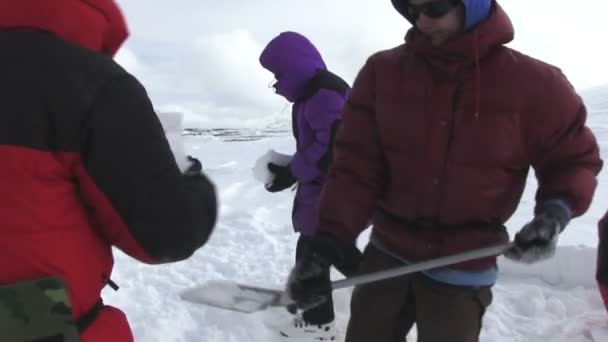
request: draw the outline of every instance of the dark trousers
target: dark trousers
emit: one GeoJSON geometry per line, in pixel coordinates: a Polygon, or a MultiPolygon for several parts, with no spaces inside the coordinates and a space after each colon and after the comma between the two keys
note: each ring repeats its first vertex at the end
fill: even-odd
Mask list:
{"type": "MultiPolygon", "coordinates": [[[[478,342],[482,318],[492,299],[491,287],[455,286],[437,282],[419,273],[418,273],[358,286],[354,289],[351,301],[351,316],[348,326],[346,342],[402,342],[415,323],[418,331],[418,342],[478,342]]],[[[358,271],[363,274],[404,265],[399,261],[384,253],[370,244],[366,249],[358,271]]]]}
{"type": "MultiPolygon", "coordinates": [[[[304,312],[302,316],[305,322],[316,325],[326,324],[334,320],[334,309],[333,300],[330,295],[325,302],[318,306],[314,308],[304,312]]],[[[297,244],[296,251],[296,263],[299,261],[303,253],[305,246],[305,239],[308,239],[301,234],[297,244]]],[[[329,270],[323,276],[328,279],[330,278],[330,274],[329,270]]]]}

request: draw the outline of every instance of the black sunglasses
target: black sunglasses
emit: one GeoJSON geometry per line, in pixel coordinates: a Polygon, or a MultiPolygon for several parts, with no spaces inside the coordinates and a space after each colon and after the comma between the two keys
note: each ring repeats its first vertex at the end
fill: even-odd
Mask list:
{"type": "Polygon", "coordinates": [[[417,21],[421,13],[430,18],[436,19],[445,16],[449,12],[461,2],[461,0],[439,0],[430,2],[419,5],[413,5],[408,2],[406,9],[407,16],[414,22],[417,21]]]}

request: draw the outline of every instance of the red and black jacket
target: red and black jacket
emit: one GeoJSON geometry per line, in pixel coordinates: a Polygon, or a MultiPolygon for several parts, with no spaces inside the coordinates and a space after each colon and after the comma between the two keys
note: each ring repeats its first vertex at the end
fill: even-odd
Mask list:
{"type": "MultiPolygon", "coordinates": [[[[112,1],[59,0],[53,1],[18,0],[0,2],[0,134],[0,285],[48,275],[61,276],[68,284],[75,318],[80,318],[98,303],[104,280],[111,276],[113,260],[111,247],[115,246],[136,259],[149,263],[171,262],[186,259],[207,241],[216,220],[216,200],[214,187],[204,175],[186,176],[181,174],[146,92],[136,79],[110,59],[128,34],[119,10],[112,1]]],[[[130,341],[132,336],[124,315],[114,308],[105,307],[91,326],[82,335],[82,341],[130,341]]]]}

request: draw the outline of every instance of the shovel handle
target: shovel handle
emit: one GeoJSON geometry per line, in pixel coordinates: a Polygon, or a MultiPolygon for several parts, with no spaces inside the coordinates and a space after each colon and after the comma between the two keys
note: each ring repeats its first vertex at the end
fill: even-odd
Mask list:
{"type": "Polygon", "coordinates": [[[386,270],[355,276],[332,282],[332,289],[335,290],[369,283],[427,270],[443,267],[459,263],[487,257],[501,255],[514,246],[514,242],[494,246],[477,249],[453,255],[438,258],[430,260],[397,267],[386,270]]]}

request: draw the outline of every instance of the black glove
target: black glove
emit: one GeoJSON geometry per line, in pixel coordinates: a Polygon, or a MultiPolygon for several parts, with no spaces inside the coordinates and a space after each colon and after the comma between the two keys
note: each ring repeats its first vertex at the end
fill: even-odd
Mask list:
{"type": "MultiPolygon", "coordinates": [[[[356,273],[356,269],[361,259],[361,253],[354,244],[341,241],[329,234],[325,233],[321,233],[316,236],[308,240],[300,258],[291,272],[287,284],[287,291],[291,299],[294,300],[296,308],[306,310],[322,303],[331,295],[331,283],[329,275],[329,269],[333,265],[346,275],[352,275],[356,273]]],[[[287,309],[293,312],[293,307],[287,309]]]]}
{"type": "Polygon", "coordinates": [[[598,251],[597,258],[596,275],[596,279],[600,284],[604,286],[608,286],[608,215],[601,220],[598,225],[599,231],[599,241],[597,251],[598,251]]]}
{"type": "Polygon", "coordinates": [[[278,165],[273,163],[268,163],[267,167],[269,171],[273,173],[274,177],[272,183],[265,186],[267,191],[272,192],[278,192],[286,189],[294,185],[297,180],[291,172],[289,165],[283,166],[278,165]]]}
{"type": "Polygon", "coordinates": [[[197,176],[201,175],[202,171],[202,166],[201,162],[197,159],[191,156],[187,156],[187,160],[192,164],[185,170],[184,175],[191,176],[197,176]]]}
{"type": "Polygon", "coordinates": [[[568,210],[561,205],[554,203],[547,203],[538,209],[533,220],[524,226],[515,236],[515,246],[505,253],[505,257],[516,261],[530,264],[539,261],[551,258],[555,253],[558,237],[568,223],[570,218],[568,210]]]}

